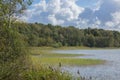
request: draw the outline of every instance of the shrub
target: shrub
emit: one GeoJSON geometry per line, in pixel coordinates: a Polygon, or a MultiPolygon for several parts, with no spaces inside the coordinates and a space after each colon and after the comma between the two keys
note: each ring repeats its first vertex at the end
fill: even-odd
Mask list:
{"type": "Polygon", "coordinates": [[[27,51],[24,46],[24,43],[19,33],[17,32],[16,32],[15,28],[0,27],[0,46],[1,44],[0,49],[0,80],[21,80],[22,76],[21,78],[21,72],[22,72],[26,69],[27,65],[26,63],[29,63],[25,61],[27,61],[27,51]]]}
{"type": "Polygon", "coordinates": [[[51,46],[55,48],[62,47],[62,45],[59,41],[58,43],[55,43],[51,46]]]}

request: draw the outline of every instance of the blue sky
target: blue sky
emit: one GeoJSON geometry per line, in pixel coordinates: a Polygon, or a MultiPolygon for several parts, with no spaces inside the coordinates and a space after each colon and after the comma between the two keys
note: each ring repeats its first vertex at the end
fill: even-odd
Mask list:
{"type": "MultiPolygon", "coordinates": [[[[99,0],[77,0],[76,3],[78,5],[84,7],[90,6],[97,2],[99,0]]],[[[38,3],[42,0],[34,0],[33,3],[34,4],[38,3]]],[[[46,2],[49,2],[51,0],[46,0],[46,2]]]]}
{"type": "Polygon", "coordinates": [[[24,21],[33,23],[36,22],[47,24],[50,23],[54,25],[70,26],[74,26],[80,28],[89,28],[87,27],[96,28],[100,28],[112,30],[116,30],[120,31],[120,0],[34,0],[33,4],[25,11],[25,14],[21,16],[21,19],[24,21]]]}

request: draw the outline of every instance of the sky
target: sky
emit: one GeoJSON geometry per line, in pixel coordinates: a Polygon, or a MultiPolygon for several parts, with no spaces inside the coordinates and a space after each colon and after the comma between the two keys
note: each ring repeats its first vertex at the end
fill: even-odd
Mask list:
{"type": "Polygon", "coordinates": [[[82,29],[90,27],[91,28],[100,28],[110,30],[115,30],[120,31],[120,0],[34,0],[31,6],[26,10],[25,9],[24,15],[20,16],[20,19],[26,22],[34,23],[35,22],[46,24],[50,23],[50,24],[54,25],[69,26],[74,26],[78,28],[82,28],[82,29]]]}

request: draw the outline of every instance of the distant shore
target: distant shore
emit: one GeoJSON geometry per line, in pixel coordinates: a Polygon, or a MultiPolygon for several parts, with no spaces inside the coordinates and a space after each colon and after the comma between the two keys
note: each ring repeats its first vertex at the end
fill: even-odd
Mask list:
{"type": "Polygon", "coordinates": [[[34,48],[38,48],[44,50],[42,49],[53,50],[62,50],[60,49],[65,50],[71,50],[84,49],[120,49],[120,47],[91,47],[79,46],[64,46],[55,48],[53,47],[44,46],[40,47],[29,47],[33,49],[34,48]]]}

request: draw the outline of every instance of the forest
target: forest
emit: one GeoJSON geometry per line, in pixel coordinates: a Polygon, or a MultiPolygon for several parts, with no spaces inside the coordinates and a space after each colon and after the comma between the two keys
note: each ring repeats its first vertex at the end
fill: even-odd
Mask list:
{"type": "Polygon", "coordinates": [[[54,26],[50,24],[44,25],[46,24],[36,23],[22,23],[18,22],[14,24],[14,27],[16,27],[18,32],[22,35],[22,37],[29,47],[30,46],[34,46],[38,47],[43,46],[50,46],[54,47],[69,46],[78,46],[95,47],[120,47],[120,32],[116,31],[105,30],[101,29],[90,29],[92,28],[82,29],[76,28],[73,26],[64,27],[57,25],[58,26],[54,26]]]}

